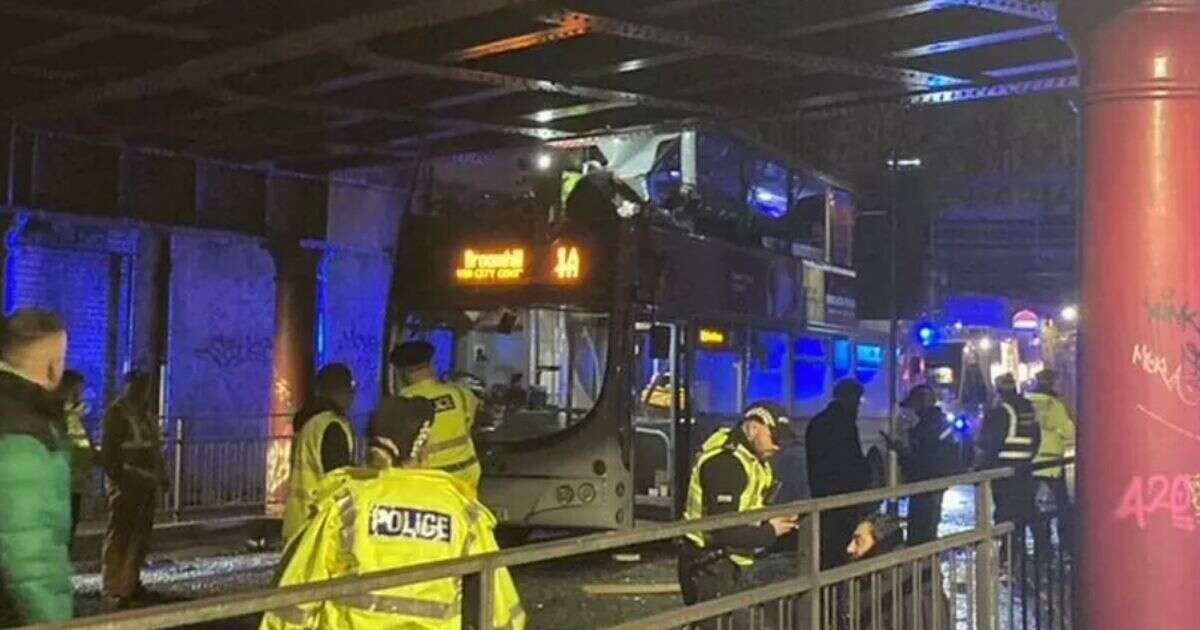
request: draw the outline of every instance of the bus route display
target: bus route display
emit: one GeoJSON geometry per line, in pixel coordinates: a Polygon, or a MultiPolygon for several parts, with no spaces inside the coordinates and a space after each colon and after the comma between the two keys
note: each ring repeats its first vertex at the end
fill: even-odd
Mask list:
{"type": "Polygon", "coordinates": [[[578,243],[559,240],[542,249],[535,249],[525,245],[505,245],[467,244],[460,247],[457,256],[453,260],[453,283],[465,286],[505,286],[535,284],[574,284],[583,280],[590,269],[586,249],[578,243]]]}

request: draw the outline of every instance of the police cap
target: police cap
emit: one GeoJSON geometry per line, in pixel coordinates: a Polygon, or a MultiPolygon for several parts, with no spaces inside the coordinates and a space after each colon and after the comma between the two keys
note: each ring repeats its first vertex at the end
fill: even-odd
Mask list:
{"type": "Polygon", "coordinates": [[[771,430],[772,438],[777,445],[782,447],[796,442],[796,434],[785,409],[778,404],[768,401],[754,402],[744,411],[743,416],[744,421],[756,421],[765,425],[771,430]]]}
{"type": "Polygon", "coordinates": [[[435,353],[434,345],[422,340],[411,340],[402,343],[393,350],[390,356],[391,363],[399,368],[409,368],[429,364],[432,360],[435,353]]]}
{"type": "Polygon", "coordinates": [[[418,397],[384,397],[371,416],[368,427],[368,434],[371,449],[385,453],[394,463],[399,464],[413,457],[423,444],[422,434],[426,439],[435,414],[434,403],[429,399],[418,397]]]}

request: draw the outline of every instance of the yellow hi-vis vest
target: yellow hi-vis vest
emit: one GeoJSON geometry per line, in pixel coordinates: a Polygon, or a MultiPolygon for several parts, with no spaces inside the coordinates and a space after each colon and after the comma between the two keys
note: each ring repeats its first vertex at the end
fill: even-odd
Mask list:
{"type": "Polygon", "coordinates": [[[582,180],[583,176],[582,172],[566,170],[561,174],[561,207],[565,208],[568,200],[578,183],[582,180]]]}
{"type": "MultiPolygon", "coordinates": [[[[1076,439],[1076,428],[1064,404],[1057,398],[1051,395],[1039,393],[1030,393],[1025,396],[1034,405],[1037,421],[1041,430],[1041,440],[1037,455],[1034,459],[1035,463],[1063,458],[1074,454],[1076,439]]],[[[1062,478],[1064,467],[1057,467],[1041,469],[1034,472],[1035,476],[1043,478],[1062,478]]]]}
{"type": "Polygon", "coordinates": [[[323,471],[321,460],[322,440],[329,425],[337,425],[345,432],[348,444],[353,448],[353,436],[349,423],[334,411],[326,411],[311,417],[293,439],[287,497],[284,511],[281,536],[285,544],[300,531],[309,516],[317,498],[317,491],[323,479],[330,471],[323,471]]]}
{"type": "MultiPolygon", "coordinates": [[[[282,587],[401,568],[498,551],[493,532],[496,522],[494,516],[470,495],[471,491],[449,474],[436,470],[343,468],[331,474],[323,485],[315,516],[285,552],[276,586],[282,587]]],[[[461,623],[462,579],[449,577],[360,595],[270,611],[261,622],[260,630],[371,630],[376,629],[459,630],[461,623]]],[[[506,568],[496,570],[494,585],[494,627],[503,630],[523,630],[526,621],[514,583],[506,568]]]]}
{"type": "MultiPolygon", "coordinates": [[[[747,477],[747,483],[739,499],[738,512],[745,512],[764,507],[766,495],[774,484],[773,471],[769,464],[760,460],[744,445],[732,440],[732,431],[728,428],[717,429],[703,444],[692,470],[684,515],[685,520],[696,520],[706,516],[703,512],[703,488],[701,482],[701,468],[709,459],[723,453],[732,453],[743,468],[747,477]]],[[[696,546],[703,548],[708,545],[708,534],[690,533],[685,536],[696,546]]],[[[753,557],[730,553],[730,558],[736,565],[747,566],[753,564],[753,557]]]]}
{"type": "Polygon", "coordinates": [[[74,405],[68,405],[65,412],[68,438],[71,444],[72,453],[71,458],[71,493],[83,495],[89,493],[92,478],[93,456],[93,449],[89,435],[83,423],[83,417],[87,411],[86,405],[81,403],[74,405]]]}
{"type": "Polygon", "coordinates": [[[453,384],[442,383],[430,378],[402,388],[398,394],[402,397],[421,397],[434,401],[435,415],[427,448],[426,467],[439,469],[452,474],[461,481],[473,488],[477,488],[481,474],[481,469],[471,436],[478,401],[472,392],[453,384]]]}

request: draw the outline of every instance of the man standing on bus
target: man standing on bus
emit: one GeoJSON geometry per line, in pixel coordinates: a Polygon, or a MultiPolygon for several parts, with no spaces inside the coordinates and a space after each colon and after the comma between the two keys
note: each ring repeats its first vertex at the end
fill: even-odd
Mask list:
{"type": "Polygon", "coordinates": [[[436,349],[426,341],[406,341],[392,351],[391,360],[399,371],[403,386],[397,394],[401,397],[422,397],[433,401],[436,411],[425,465],[429,468],[437,468],[453,475],[472,489],[477,489],[482,472],[471,437],[478,401],[473,393],[457,385],[438,382],[432,362],[436,349]]]}
{"type": "MultiPolygon", "coordinates": [[[[794,441],[795,436],[785,411],[775,403],[761,402],[750,405],[738,427],[719,429],[704,443],[692,469],[684,517],[689,520],[733,512],[744,512],[762,508],[776,486],[769,460],[780,448],[794,441]]],[[[758,525],[737,526],[704,533],[687,534],[678,561],[678,574],[684,602],[689,605],[730,594],[736,590],[743,569],[753,564],[753,551],[774,545],[776,539],[795,530],[796,517],[777,517],[758,525]]]]}
{"type": "MultiPolygon", "coordinates": [[[[806,455],[811,496],[817,498],[862,491],[868,489],[870,482],[869,464],[862,448],[857,423],[860,404],[865,388],[856,380],[849,378],[840,381],[834,386],[833,400],[828,407],[811,420],[806,431],[806,455]]],[[[850,539],[862,513],[861,505],[823,511],[820,518],[821,569],[828,569],[845,563],[844,542],[850,539]]]]}

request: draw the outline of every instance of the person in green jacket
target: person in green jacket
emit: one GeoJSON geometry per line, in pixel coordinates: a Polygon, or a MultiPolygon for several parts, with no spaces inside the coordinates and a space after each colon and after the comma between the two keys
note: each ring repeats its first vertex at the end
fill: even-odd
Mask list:
{"type": "Polygon", "coordinates": [[[69,506],[70,450],[66,440],[64,410],[61,399],[53,393],[61,380],[68,338],[61,320],[53,312],[37,309],[19,309],[0,324],[0,504],[0,595],[0,627],[71,619],[73,612],[73,595],[68,547],[70,522],[69,506]]]}

